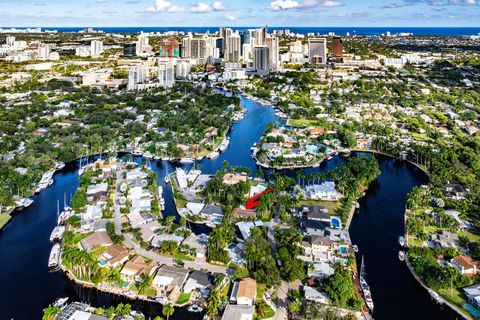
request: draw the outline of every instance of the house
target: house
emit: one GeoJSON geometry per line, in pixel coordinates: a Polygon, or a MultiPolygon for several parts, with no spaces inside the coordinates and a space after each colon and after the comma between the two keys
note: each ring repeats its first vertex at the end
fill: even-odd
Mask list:
{"type": "Polygon", "coordinates": [[[163,291],[167,294],[169,300],[175,302],[178,298],[180,294],[180,290],[185,282],[189,274],[188,270],[170,266],[162,265],[159,269],[157,273],[152,282],[153,286],[163,291]]]}
{"type": "Polygon", "coordinates": [[[309,301],[313,301],[318,303],[327,304],[329,303],[329,298],[327,294],[327,293],[318,291],[314,288],[309,286],[304,286],[303,289],[305,297],[305,300],[309,301]]]}
{"type": "Polygon", "coordinates": [[[230,173],[226,173],[223,177],[222,182],[227,185],[234,185],[240,182],[245,182],[247,181],[247,177],[243,175],[230,173]]]}
{"type": "Polygon", "coordinates": [[[142,212],[134,211],[128,214],[127,217],[129,221],[132,228],[136,228],[143,224],[149,223],[150,222],[156,220],[157,217],[154,215],[146,212],[142,212]]]}
{"type": "Polygon", "coordinates": [[[144,241],[148,243],[149,242],[153,239],[155,235],[155,231],[161,227],[158,221],[154,220],[154,221],[147,222],[149,223],[139,225],[138,227],[140,230],[141,236],[144,241]]]}
{"type": "Polygon", "coordinates": [[[155,262],[151,261],[147,261],[144,257],[137,255],[130,260],[126,262],[120,273],[123,278],[132,281],[136,281],[145,276],[151,276],[154,272],[157,266],[155,262]]]}
{"type": "Polygon", "coordinates": [[[314,262],[313,264],[309,265],[307,272],[308,277],[312,277],[316,279],[325,279],[329,277],[335,273],[334,268],[327,262],[314,262]]]}
{"type": "Polygon", "coordinates": [[[317,184],[310,185],[306,187],[305,196],[310,199],[317,200],[321,200],[334,201],[339,200],[343,195],[337,191],[335,187],[335,182],[331,181],[326,181],[319,185],[317,184]]]}
{"type": "Polygon", "coordinates": [[[464,292],[467,297],[468,300],[475,308],[480,309],[480,284],[476,284],[465,288],[463,288],[464,292]]]}
{"type": "Polygon", "coordinates": [[[97,220],[101,218],[102,216],[102,207],[99,205],[88,205],[86,211],[83,215],[83,219],[86,220],[97,220]]]}
{"type": "Polygon", "coordinates": [[[82,246],[85,250],[90,252],[91,251],[96,248],[100,246],[109,246],[113,244],[112,240],[111,239],[108,235],[106,231],[98,231],[88,236],[80,242],[82,246]]]}
{"type": "Polygon", "coordinates": [[[312,220],[303,218],[299,219],[299,224],[301,228],[304,235],[307,236],[317,235],[318,236],[324,236],[326,228],[330,226],[330,222],[312,220]]]}
{"type": "Polygon", "coordinates": [[[236,219],[254,219],[256,216],[256,212],[239,208],[235,208],[232,212],[232,217],[236,219]]]}
{"type": "Polygon", "coordinates": [[[456,268],[464,275],[471,276],[475,276],[479,270],[479,262],[473,259],[472,257],[468,256],[456,256],[451,260],[451,264],[456,268]]]}
{"type": "Polygon", "coordinates": [[[122,265],[128,260],[129,256],[129,250],[122,245],[120,244],[115,244],[111,246],[110,246],[103,252],[102,257],[106,260],[106,264],[110,267],[117,267],[118,265],[122,265]]]}
{"type": "Polygon", "coordinates": [[[187,246],[192,249],[195,249],[196,257],[200,258],[204,258],[206,255],[207,251],[208,239],[208,235],[204,234],[196,235],[193,232],[192,234],[185,238],[182,243],[183,246],[187,246]]]}
{"type": "Polygon", "coordinates": [[[190,275],[183,288],[183,289],[185,293],[189,293],[195,290],[197,290],[201,292],[203,297],[208,296],[208,294],[213,284],[212,283],[211,277],[206,273],[201,271],[195,270],[190,275]]]}
{"type": "Polygon", "coordinates": [[[308,241],[302,241],[301,245],[305,252],[305,256],[309,258],[312,261],[324,261],[326,262],[331,260],[333,253],[333,241],[328,238],[324,236],[313,235],[309,237],[308,241]]]}
{"type": "Polygon", "coordinates": [[[462,186],[458,184],[446,184],[444,187],[444,191],[446,196],[456,200],[461,200],[466,198],[467,194],[467,190],[462,186]]]}
{"type": "Polygon", "coordinates": [[[227,305],[221,320],[253,320],[254,310],[255,312],[255,306],[247,305],[227,305]]]}
{"type": "Polygon", "coordinates": [[[243,240],[247,240],[250,236],[251,230],[253,227],[259,227],[263,226],[263,222],[261,221],[249,221],[247,222],[240,222],[236,223],[236,225],[238,228],[243,239],[243,240]]]}
{"type": "Polygon", "coordinates": [[[306,217],[306,218],[311,220],[328,222],[329,223],[331,219],[327,209],[326,208],[322,206],[314,205],[310,206],[302,205],[301,210],[301,211],[306,217]]]}
{"type": "Polygon", "coordinates": [[[244,278],[239,281],[235,282],[230,299],[230,301],[239,305],[253,305],[255,302],[257,286],[255,280],[251,278],[244,278]]]}
{"type": "Polygon", "coordinates": [[[175,234],[160,233],[160,234],[155,235],[151,242],[152,246],[156,247],[160,247],[163,242],[165,241],[169,241],[177,243],[178,245],[182,242],[184,238],[182,236],[175,234]]]}
{"type": "Polygon", "coordinates": [[[441,234],[435,234],[431,236],[431,240],[433,241],[434,245],[440,248],[445,249],[454,248],[454,249],[458,248],[459,244],[459,239],[458,235],[455,234],[444,230],[443,229],[441,234]]]}
{"type": "Polygon", "coordinates": [[[223,208],[219,206],[211,205],[205,205],[201,211],[200,214],[207,218],[212,217],[223,217],[224,213],[223,208]]]}

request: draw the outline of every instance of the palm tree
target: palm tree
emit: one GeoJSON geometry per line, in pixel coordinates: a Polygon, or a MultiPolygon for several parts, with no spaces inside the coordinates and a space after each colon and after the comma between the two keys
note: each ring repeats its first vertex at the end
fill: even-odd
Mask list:
{"type": "Polygon", "coordinates": [[[170,316],[174,313],[174,308],[172,304],[168,303],[164,305],[162,309],[162,313],[167,319],[168,320],[170,316]]]}
{"type": "Polygon", "coordinates": [[[42,320],[51,320],[55,319],[58,314],[59,314],[61,310],[58,306],[50,305],[48,307],[43,309],[43,315],[42,320]]]}
{"type": "Polygon", "coordinates": [[[292,316],[298,313],[301,309],[301,302],[298,300],[296,300],[294,301],[288,305],[288,310],[292,315],[292,316]]]}

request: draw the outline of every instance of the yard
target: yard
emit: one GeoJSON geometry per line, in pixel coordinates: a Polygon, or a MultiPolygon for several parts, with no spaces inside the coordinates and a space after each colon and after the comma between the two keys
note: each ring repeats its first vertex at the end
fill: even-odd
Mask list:
{"type": "Polygon", "coordinates": [[[341,204],[339,201],[333,201],[313,200],[300,200],[298,206],[305,205],[316,205],[323,206],[328,210],[330,215],[334,215],[337,209],[340,208],[341,204]]]}
{"type": "Polygon", "coordinates": [[[306,118],[299,119],[295,119],[289,118],[288,121],[288,125],[292,127],[310,127],[310,126],[314,127],[318,125],[318,121],[316,120],[304,119],[306,118]]]}
{"type": "Polygon", "coordinates": [[[188,293],[182,292],[178,299],[176,303],[179,305],[182,305],[186,303],[190,300],[191,293],[188,293]]]}
{"type": "Polygon", "coordinates": [[[4,227],[3,226],[11,219],[11,216],[6,214],[0,214],[0,229],[4,227]]]}

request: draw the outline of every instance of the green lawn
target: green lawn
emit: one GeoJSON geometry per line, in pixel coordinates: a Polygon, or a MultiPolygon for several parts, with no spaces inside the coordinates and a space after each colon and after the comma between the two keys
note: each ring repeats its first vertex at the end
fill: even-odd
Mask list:
{"type": "MultiPolygon", "coordinates": [[[[151,287],[150,287],[142,294],[150,297],[155,297],[157,293],[157,291],[151,287]]],[[[129,288],[133,291],[138,293],[138,287],[137,289],[136,284],[131,284],[133,285],[129,288]]]]}
{"type": "Polygon", "coordinates": [[[256,298],[257,300],[262,299],[264,294],[266,290],[266,284],[261,283],[257,283],[257,293],[256,298]]]}
{"type": "Polygon", "coordinates": [[[290,126],[294,127],[298,127],[307,126],[307,127],[311,126],[313,127],[318,125],[318,121],[316,120],[304,119],[295,119],[289,118],[288,123],[290,126]]]}
{"type": "Polygon", "coordinates": [[[186,303],[190,300],[190,297],[191,293],[188,293],[182,292],[177,301],[178,306],[179,305],[182,305],[186,303]]]}
{"type": "Polygon", "coordinates": [[[6,214],[0,214],[0,229],[4,227],[3,226],[11,219],[11,216],[6,214]]]}
{"type": "Polygon", "coordinates": [[[331,215],[334,215],[335,211],[342,205],[339,201],[332,201],[312,200],[300,200],[298,204],[299,208],[302,205],[318,205],[323,206],[328,210],[331,215]]]}
{"type": "Polygon", "coordinates": [[[195,259],[190,256],[186,255],[185,253],[177,252],[173,255],[174,258],[182,260],[190,261],[194,261],[195,259]]]}
{"type": "Polygon", "coordinates": [[[267,304],[267,308],[264,316],[263,317],[259,316],[260,319],[267,319],[271,318],[275,316],[275,311],[268,305],[267,304]]]}
{"type": "Polygon", "coordinates": [[[450,289],[442,289],[438,290],[438,293],[444,298],[462,310],[462,312],[471,317],[472,315],[463,307],[466,302],[462,294],[459,290],[454,288],[451,293],[450,289]],[[452,295],[450,294],[453,293],[452,295]]]}

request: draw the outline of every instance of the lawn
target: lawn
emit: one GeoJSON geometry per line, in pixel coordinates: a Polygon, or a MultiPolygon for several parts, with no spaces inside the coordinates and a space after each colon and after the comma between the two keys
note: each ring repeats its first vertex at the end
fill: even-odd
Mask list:
{"type": "Polygon", "coordinates": [[[186,303],[190,300],[190,297],[191,293],[188,293],[182,292],[177,301],[178,306],[179,305],[182,305],[186,303]]]}
{"type": "MultiPolygon", "coordinates": [[[[150,287],[142,294],[150,297],[155,297],[157,293],[157,291],[151,287],[150,287]]],[[[137,289],[136,284],[131,284],[133,285],[129,288],[133,291],[138,293],[138,287],[137,289]]]]}
{"type": "Polygon", "coordinates": [[[453,295],[450,295],[451,292],[450,289],[442,289],[438,290],[438,292],[441,296],[462,310],[462,312],[471,317],[471,314],[463,307],[466,302],[461,293],[458,289],[453,289],[452,291],[453,295]]]}
{"type": "Polygon", "coordinates": [[[266,284],[261,283],[257,283],[257,293],[256,298],[257,300],[262,299],[264,294],[266,290],[266,284]]]}
{"type": "Polygon", "coordinates": [[[302,126],[311,127],[309,126],[314,127],[318,125],[318,120],[313,120],[302,118],[304,119],[295,119],[289,118],[288,121],[288,125],[294,127],[304,127],[302,126]]]}
{"type": "Polygon", "coordinates": [[[196,260],[190,256],[189,256],[186,254],[181,252],[177,252],[172,256],[175,258],[181,260],[192,261],[196,260]]]}
{"type": "Polygon", "coordinates": [[[317,205],[324,206],[332,216],[341,205],[342,204],[338,201],[332,201],[312,200],[302,200],[300,201],[299,202],[299,207],[302,205],[317,205]]]}
{"type": "Polygon", "coordinates": [[[275,312],[268,304],[267,307],[265,311],[265,313],[263,317],[261,316],[258,317],[261,319],[267,319],[271,318],[275,316],[275,312]]]}
{"type": "Polygon", "coordinates": [[[0,214],[0,229],[4,227],[3,226],[11,219],[11,216],[6,214],[0,214]]]}

